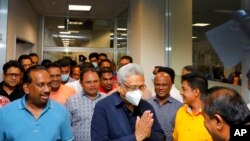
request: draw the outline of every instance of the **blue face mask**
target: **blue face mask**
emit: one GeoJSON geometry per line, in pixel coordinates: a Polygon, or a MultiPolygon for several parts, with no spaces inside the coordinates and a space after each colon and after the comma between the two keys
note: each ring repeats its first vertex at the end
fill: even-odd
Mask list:
{"type": "Polygon", "coordinates": [[[68,80],[69,76],[69,74],[62,74],[61,77],[61,81],[65,82],[66,81],[68,80]]]}

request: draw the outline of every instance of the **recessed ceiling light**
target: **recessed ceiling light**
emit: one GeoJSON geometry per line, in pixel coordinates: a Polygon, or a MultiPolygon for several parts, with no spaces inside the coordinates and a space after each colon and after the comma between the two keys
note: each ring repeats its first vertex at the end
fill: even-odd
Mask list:
{"type": "Polygon", "coordinates": [[[202,27],[209,26],[211,24],[209,23],[196,23],[191,26],[202,27]]]}
{"type": "Polygon", "coordinates": [[[60,29],[64,29],[66,27],[62,25],[58,25],[59,30],[60,29]]]}
{"type": "Polygon", "coordinates": [[[126,36],[128,35],[124,33],[122,34],[120,35],[122,36],[126,36]]]}
{"type": "Polygon", "coordinates": [[[69,10],[74,11],[90,11],[91,7],[92,6],[86,5],[69,5],[68,8],[69,10]]]}
{"type": "Polygon", "coordinates": [[[73,21],[69,21],[68,24],[73,25],[83,25],[83,22],[73,21]]]}
{"type": "Polygon", "coordinates": [[[69,31],[61,31],[60,34],[71,34],[71,32],[69,31]]]}
{"type": "Polygon", "coordinates": [[[68,31],[75,34],[79,33],[79,31],[77,30],[70,30],[68,31]]]}
{"type": "Polygon", "coordinates": [[[126,31],[128,29],[126,28],[117,28],[118,31],[126,31]]]}

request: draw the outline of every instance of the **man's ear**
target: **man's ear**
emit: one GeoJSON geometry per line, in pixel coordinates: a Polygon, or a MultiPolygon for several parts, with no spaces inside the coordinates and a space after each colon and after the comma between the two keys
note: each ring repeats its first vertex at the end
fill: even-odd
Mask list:
{"type": "Polygon", "coordinates": [[[23,84],[23,89],[26,94],[29,94],[28,84],[26,83],[23,84]]]}
{"type": "Polygon", "coordinates": [[[118,82],[116,82],[116,87],[118,92],[122,91],[121,90],[121,84],[118,82]]]}
{"type": "Polygon", "coordinates": [[[220,130],[224,127],[225,123],[224,119],[218,114],[215,114],[214,117],[214,119],[216,123],[214,124],[216,124],[216,128],[219,130],[220,130]]]}
{"type": "Polygon", "coordinates": [[[200,90],[198,88],[194,88],[196,89],[193,89],[193,92],[196,97],[198,97],[200,94],[200,90]]]}

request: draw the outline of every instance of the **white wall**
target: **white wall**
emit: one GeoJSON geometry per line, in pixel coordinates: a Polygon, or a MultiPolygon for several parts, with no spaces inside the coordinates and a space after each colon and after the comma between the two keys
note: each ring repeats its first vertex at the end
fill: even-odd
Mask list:
{"type": "Polygon", "coordinates": [[[170,65],[175,71],[177,75],[181,75],[182,68],[186,65],[192,65],[192,0],[170,0],[171,11],[171,24],[172,46],[171,59],[170,65]]]}
{"type": "Polygon", "coordinates": [[[153,85],[150,79],[154,66],[159,65],[164,65],[164,0],[131,0],[130,11],[130,29],[129,33],[130,47],[130,54],[133,58],[135,63],[140,64],[144,69],[146,81],[146,84],[150,87],[153,85]]]}
{"type": "MultiPolygon", "coordinates": [[[[134,58],[134,62],[142,65],[144,69],[145,73],[146,83],[149,87],[152,87],[152,82],[150,79],[154,66],[159,65],[163,66],[168,62],[165,59],[165,39],[165,34],[164,32],[166,27],[165,22],[165,4],[167,0],[132,0],[130,7],[130,18],[129,23],[130,27],[129,36],[130,55],[134,58]]],[[[170,2],[171,10],[171,30],[172,48],[170,62],[169,66],[173,68],[176,72],[176,74],[180,74],[183,66],[192,64],[192,1],[188,0],[175,0],[170,2]]]]}
{"type": "MultiPolygon", "coordinates": [[[[34,52],[38,51],[37,50],[38,38],[38,25],[39,27],[38,19],[39,21],[38,15],[31,6],[27,0],[9,0],[8,26],[7,45],[7,61],[11,59],[15,59],[15,56],[14,51],[16,39],[14,38],[17,37],[23,39],[34,44],[36,44],[35,45],[32,50],[34,52]]],[[[16,55],[17,56],[19,56],[19,54],[16,55]]]]}

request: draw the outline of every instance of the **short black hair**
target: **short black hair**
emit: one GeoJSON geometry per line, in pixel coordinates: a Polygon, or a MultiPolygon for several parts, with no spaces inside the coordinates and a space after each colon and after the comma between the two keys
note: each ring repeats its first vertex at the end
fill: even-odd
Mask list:
{"type": "Polygon", "coordinates": [[[70,70],[70,75],[72,75],[74,67],[75,68],[79,68],[81,71],[81,66],[79,65],[74,65],[76,66],[72,66],[70,70]]]}
{"type": "Polygon", "coordinates": [[[97,59],[99,58],[99,54],[95,52],[91,52],[93,53],[90,53],[88,57],[89,59],[89,60],[94,57],[97,59]]]}
{"type": "Polygon", "coordinates": [[[112,73],[113,75],[113,71],[111,67],[104,67],[100,68],[98,72],[99,78],[101,78],[104,73],[112,73]]]}
{"type": "Polygon", "coordinates": [[[107,62],[111,65],[109,66],[112,66],[112,64],[110,60],[109,59],[106,59],[102,60],[102,61],[98,63],[98,67],[99,67],[103,64],[101,63],[107,62]]]}
{"type": "Polygon", "coordinates": [[[98,54],[98,57],[103,56],[106,58],[108,58],[107,54],[105,53],[102,53],[98,54]]]}
{"type": "Polygon", "coordinates": [[[93,64],[90,62],[84,62],[80,65],[81,69],[82,70],[89,67],[95,68],[93,64]]]}
{"type": "Polygon", "coordinates": [[[248,122],[250,117],[250,112],[245,102],[239,93],[235,90],[234,89],[220,86],[216,86],[211,88],[207,90],[207,96],[202,100],[204,104],[204,107],[203,112],[207,114],[208,115],[210,119],[214,118],[215,114],[217,114],[221,116],[225,122],[231,126],[234,125],[244,124],[248,122]]]}
{"type": "Polygon", "coordinates": [[[30,53],[29,55],[30,57],[34,56],[38,57],[38,54],[34,53],[30,53]]]}
{"type": "Polygon", "coordinates": [[[125,59],[129,61],[131,63],[133,63],[133,60],[131,56],[125,55],[121,57],[120,58],[119,60],[125,59]]]}
{"type": "Polygon", "coordinates": [[[30,59],[28,60],[32,61],[29,55],[24,54],[24,55],[19,56],[18,61],[20,63],[22,63],[22,60],[26,59],[30,59]]]}
{"type": "Polygon", "coordinates": [[[70,66],[70,60],[65,58],[61,59],[60,58],[57,62],[61,67],[65,67],[70,66]]]}
{"type": "Polygon", "coordinates": [[[208,88],[208,82],[206,78],[199,74],[195,73],[191,73],[183,75],[182,74],[181,81],[181,82],[186,81],[187,81],[188,85],[193,89],[197,89],[195,88],[199,89],[199,90],[201,94],[201,98],[203,98],[204,97],[206,92],[208,88]]]}
{"type": "Polygon", "coordinates": [[[47,68],[48,68],[51,63],[52,63],[52,61],[48,59],[44,59],[41,63],[41,65],[47,68]]]}
{"type": "Polygon", "coordinates": [[[3,72],[5,75],[7,71],[10,67],[14,67],[17,68],[22,72],[24,72],[24,68],[19,62],[14,60],[11,60],[9,61],[3,65],[3,72]]]}
{"type": "Polygon", "coordinates": [[[98,76],[97,70],[96,72],[95,68],[89,67],[87,67],[83,69],[80,74],[80,82],[84,81],[83,80],[83,77],[85,73],[90,72],[95,72],[98,76]]]}
{"type": "Polygon", "coordinates": [[[43,70],[47,71],[47,70],[44,66],[40,65],[34,65],[30,67],[25,71],[23,78],[23,83],[28,83],[28,84],[32,83],[32,79],[30,75],[30,74],[32,71],[43,70]]]}
{"type": "Polygon", "coordinates": [[[186,65],[188,66],[185,66],[182,68],[192,73],[199,73],[198,67],[191,65],[186,65]]]}
{"type": "Polygon", "coordinates": [[[170,78],[171,78],[171,82],[174,83],[175,77],[175,72],[172,68],[168,67],[165,67],[159,66],[159,68],[158,72],[164,72],[168,74],[169,74],[170,78]]]}
{"type": "Polygon", "coordinates": [[[59,68],[61,71],[61,66],[56,62],[54,62],[47,65],[49,66],[45,67],[48,69],[53,67],[54,68],[59,68]]]}

